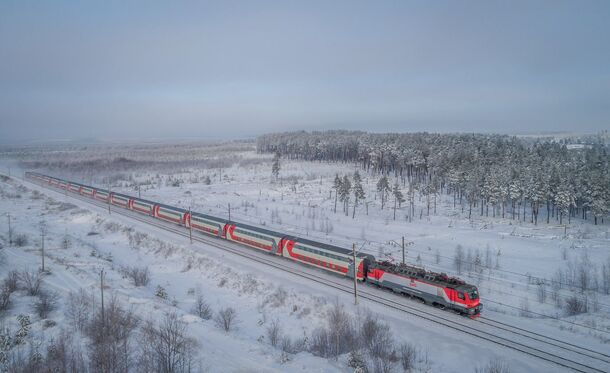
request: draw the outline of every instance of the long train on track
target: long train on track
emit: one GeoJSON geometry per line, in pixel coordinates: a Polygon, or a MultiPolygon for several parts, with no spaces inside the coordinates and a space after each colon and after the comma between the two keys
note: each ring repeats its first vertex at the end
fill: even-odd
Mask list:
{"type": "Polygon", "coordinates": [[[477,288],[455,277],[450,277],[443,273],[436,273],[414,266],[377,261],[373,255],[361,253],[357,254],[354,263],[352,251],[344,248],[278,232],[271,230],[163,204],[156,202],[52,177],[34,172],[25,172],[26,178],[63,190],[127,209],[158,219],[174,223],[187,229],[244,245],[311,266],[353,279],[355,273],[356,279],[418,299],[424,303],[452,310],[473,317],[480,315],[482,307],[477,288]]]}

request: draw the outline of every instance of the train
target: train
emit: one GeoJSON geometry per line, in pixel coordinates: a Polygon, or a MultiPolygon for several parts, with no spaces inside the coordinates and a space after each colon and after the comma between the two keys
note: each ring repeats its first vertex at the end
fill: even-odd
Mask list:
{"type": "Polygon", "coordinates": [[[353,256],[352,250],[272,230],[156,202],[53,177],[35,172],[25,172],[26,178],[66,192],[73,193],[161,220],[169,222],[202,234],[246,246],[326,271],[363,282],[414,298],[424,303],[443,309],[448,309],[473,318],[480,316],[482,308],[477,287],[457,278],[441,273],[432,272],[416,266],[379,261],[371,254],[359,253],[353,256]]]}

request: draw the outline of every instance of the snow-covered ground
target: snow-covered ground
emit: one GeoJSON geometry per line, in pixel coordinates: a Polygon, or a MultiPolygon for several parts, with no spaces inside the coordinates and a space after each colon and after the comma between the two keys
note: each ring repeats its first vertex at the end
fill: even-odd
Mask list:
{"type": "MultiPolygon", "coordinates": [[[[44,286],[59,292],[62,302],[49,316],[58,326],[45,328],[30,306],[35,299],[20,292],[2,318],[6,325],[16,330],[16,315],[31,314],[33,335],[47,339],[66,324],[64,303],[69,293],[83,289],[98,296],[100,269],[107,271],[106,290],[125,304],[130,304],[142,318],[160,319],[167,311],[176,310],[187,324],[189,333],[199,342],[198,355],[203,369],[214,371],[350,371],[344,355],[337,361],[302,352],[288,356],[270,345],[265,330],[277,318],[284,333],[296,342],[324,324],[336,301],[355,317],[368,309],[389,325],[397,343],[412,342],[422,351],[415,368],[420,371],[470,371],[498,357],[508,361],[513,371],[557,371],[557,367],[413,318],[365,301],[358,307],[351,306],[351,297],[284,273],[277,272],[203,244],[188,244],[188,240],[134,221],[55,193],[40,190],[45,196],[19,186],[18,181],[2,181],[1,213],[10,211],[15,232],[29,235],[29,244],[22,247],[4,247],[3,275],[10,270],[40,267],[40,220],[44,220],[47,231],[45,243],[49,274],[44,276],[44,286]],[[204,320],[189,314],[197,294],[203,294],[215,312],[230,305],[238,311],[238,328],[225,334],[210,320],[204,320]],[[120,269],[126,266],[148,266],[152,279],[147,286],[135,287],[120,269]],[[165,301],[156,296],[157,286],[163,287],[169,296],[165,301]],[[71,245],[61,244],[68,237],[71,245]]],[[[110,178],[112,190],[137,195],[139,185],[141,197],[227,217],[230,204],[231,219],[263,225],[348,247],[355,242],[361,250],[398,261],[402,259],[399,244],[403,235],[408,243],[406,261],[458,276],[453,258],[458,244],[464,248],[466,262],[459,276],[479,285],[486,316],[600,351],[607,350],[610,328],[610,297],[594,291],[581,292],[564,286],[560,289],[552,287],[557,270],[587,265],[598,282],[602,265],[608,261],[610,243],[608,224],[596,226],[576,219],[567,227],[542,223],[536,226],[527,222],[474,215],[472,220],[447,196],[439,196],[428,216],[425,199],[416,199],[416,216],[410,223],[403,208],[395,212],[387,207],[383,211],[375,194],[376,175],[363,173],[369,212],[363,203],[357,208],[355,217],[342,215],[340,202],[335,213],[332,185],[335,174],[353,174],[356,165],[281,160],[280,181],[272,179],[270,157],[239,148],[233,150],[233,162],[221,162],[222,168],[199,168],[188,164],[172,169],[155,167],[84,173],[53,169],[49,173],[92,184],[105,185],[110,178]],[[565,300],[573,296],[587,299],[590,312],[567,317],[564,310],[565,300]]]]}

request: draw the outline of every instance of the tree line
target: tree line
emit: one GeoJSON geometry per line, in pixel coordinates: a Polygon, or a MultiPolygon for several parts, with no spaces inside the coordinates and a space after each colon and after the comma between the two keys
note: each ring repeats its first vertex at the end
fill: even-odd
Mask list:
{"type": "Polygon", "coordinates": [[[492,134],[462,134],[398,133],[378,134],[355,131],[339,131],[307,132],[302,131],[262,135],[257,140],[257,151],[263,153],[276,153],[285,158],[313,161],[356,162],[367,172],[384,176],[393,176],[409,189],[408,196],[416,191],[426,197],[428,212],[437,195],[444,193],[453,196],[454,206],[460,205],[463,211],[468,208],[469,217],[478,210],[480,215],[507,216],[538,224],[540,209],[545,210],[547,224],[553,217],[561,223],[578,216],[585,220],[592,217],[595,224],[603,222],[610,212],[610,196],[609,145],[602,135],[586,137],[586,143],[572,146],[569,140],[557,141],[551,138],[529,138],[492,134]]]}

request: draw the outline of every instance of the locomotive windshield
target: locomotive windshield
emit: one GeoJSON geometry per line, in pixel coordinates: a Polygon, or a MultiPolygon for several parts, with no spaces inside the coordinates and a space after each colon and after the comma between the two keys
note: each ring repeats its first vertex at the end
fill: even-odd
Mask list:
{"type": "Polygon", "coordinates": [[[469,295],[470,300],[475,300],[479,298],[478,292],[476,288],[474,288],[468,292],[468,297],[469,295]]]}

